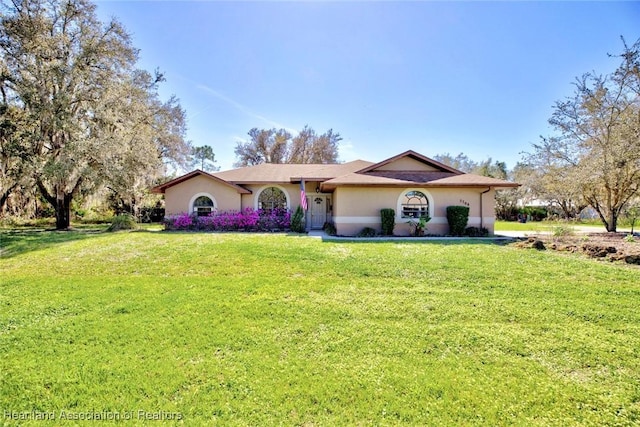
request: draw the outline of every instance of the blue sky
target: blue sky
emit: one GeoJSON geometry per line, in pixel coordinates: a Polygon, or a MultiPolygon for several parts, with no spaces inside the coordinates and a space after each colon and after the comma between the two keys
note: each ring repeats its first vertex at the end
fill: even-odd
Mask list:
{"type": "Polygon", "coordinates": [[[236,142],[247,139],[247,132],[254,127],[299,130],[307,124],[321,133],[331,128],[343,135],[339,160],[348,161],[360,158],[378,162],[410,148],[428,156],[449,152],[454,155],[462,152],[477,161],[490,157],[513,166],[540,136],[552,132],[547,123],[554,102],[572,94],[574,78],[586,72],[610,73],[620,61],[606,55],[622,51],[621,35],[631,44],[640,37],[640,2],[362,2],[98,1],[98,16],[104,21],[114,15],[132,34],[134,45],[141,50],[139,66],[150,71],[158,67],[167,76],[160,92],[164,99],[176,94],[188,115],[188,138],[195,145],[212,145],[221,169],[232,168],[236,142]]]}

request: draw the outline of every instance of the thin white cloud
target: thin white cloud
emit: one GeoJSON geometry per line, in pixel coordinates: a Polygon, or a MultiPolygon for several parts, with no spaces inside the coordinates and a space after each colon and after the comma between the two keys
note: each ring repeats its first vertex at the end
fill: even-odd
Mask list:
{"type": "Polygon", "coordinates": [[[247,138],[245,137],[235,135],[231,138],[236,142],[245,142],[247,138]]]}
{"type": "Polygon", "coordinates": [[[201,90],[227,103],[246,115],[250,117],[261,121],[272,127],[279,129],[284,129],[295,135],[299,132],[280,123],[267,118],[254,112],[246,106],[223,94],[213,89],[201,84],[197,84],[196,87],[201,90]]]}
{"type": "Polygon", "coordinates": [[[338,144],[338,148],[339,158],[342,161],[347,162],[355,160],[359,160],[363,158],[360,155],[356,150],[352,142],[353,141],[347,141],[343,140],[338,144]]]}

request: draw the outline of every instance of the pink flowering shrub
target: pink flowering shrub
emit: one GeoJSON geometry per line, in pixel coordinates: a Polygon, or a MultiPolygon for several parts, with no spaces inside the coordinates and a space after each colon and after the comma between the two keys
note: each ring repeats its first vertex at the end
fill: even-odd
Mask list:
{"type": "Polygon", "coordinates": [[[174,230],[185,231],[189,230],[208,231],[275,231],[288,229],[290,226],[291,215],[289,211],[285,209],[275,209],[269,212],[248,208],[241,211],[235,211],[215,212],[207,216],[196,216],[186,213],[182,213],[178,215],[166,216],[164,222],[166,230],[174,230]]]}
{"type": "Polygon", "coordinates": [[[174,220],[173,225],[176,229],[189,229],[193,224],[193,217],[186,213],[182,213],[182,214],[177,215],[174,220]]]}
{"type": "Polygon", "coordinates": [[[271,212],[259,211],[259,215],[258,228],[264,231],[283,230],[290,227],[291,213],[285,209],[277,208],[270,211],[271,212]]]}

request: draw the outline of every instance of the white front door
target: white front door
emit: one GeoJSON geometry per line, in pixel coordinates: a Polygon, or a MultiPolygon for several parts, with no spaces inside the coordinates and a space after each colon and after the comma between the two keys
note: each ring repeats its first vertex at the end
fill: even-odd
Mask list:
{"type": "Polygon", "coordinates": [[[311,223],[311,229],[321,229],[326,221],[326,200],[327,200],[325,196],[311,196],[310,199],[311,223]]]}

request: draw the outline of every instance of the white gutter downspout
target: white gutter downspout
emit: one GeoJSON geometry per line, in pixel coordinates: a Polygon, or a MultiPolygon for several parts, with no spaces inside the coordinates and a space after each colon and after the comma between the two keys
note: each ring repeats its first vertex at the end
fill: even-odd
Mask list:
{"type": "Polygon", "coordinates": [[[481,222],[480,223],[480,227],[481,229],[484,228],[484,224],[483,205],[483,195],[491,191],[492,187],[489,187],[488,189],[480,193],[480,218],[481,222]]]}

